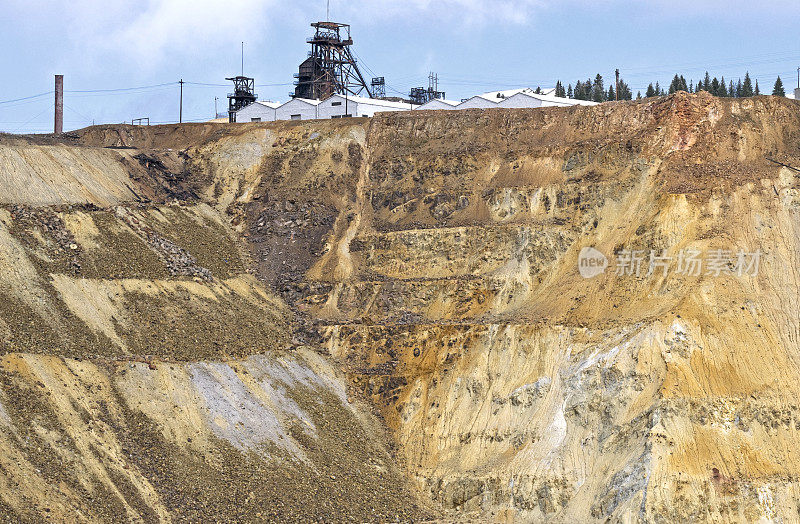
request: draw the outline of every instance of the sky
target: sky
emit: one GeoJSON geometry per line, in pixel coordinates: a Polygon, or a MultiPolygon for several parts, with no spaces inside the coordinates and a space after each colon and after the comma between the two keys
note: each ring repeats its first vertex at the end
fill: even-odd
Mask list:
{"type": "MultiPolygon", "coordinates": [[[[407,95],[411,87],[426,86],[429,71],[439,73],[439,89],[456,101],[485,91],[523,87],[553,87],[558,79],[565,85],[602,74],[608,83],[617,67],[635,94],[657,80],[667,86],[675,72],[695,81],[705,73],[736,80],[747,72],[769,93],[778,74],[788,89],[797,87],[797,69],[800,65],[800,3],[796,0],[655,0],[645,1],[593,0],[330,0],[330,19],[352,25],[353,49],[366,77],[385,76],[388,95],[407,95]]],[[[65,130],[148,117],[152,123],[176,122],[179,117],[179,80],[184,79],[183,121],[203,121],[214,117],[216,96],[218,112],[224,113],[231,88],[224,78],[241,73],[241,45],[244,41],[244,74],[255,78],[260,100],[287,101],[297,67],[309,51],[310,22],[326,19],[326,0],[3,0],[0,15],[0,132],[41,133],[53,131],[53,74],[64,74],[65,130]]]]}

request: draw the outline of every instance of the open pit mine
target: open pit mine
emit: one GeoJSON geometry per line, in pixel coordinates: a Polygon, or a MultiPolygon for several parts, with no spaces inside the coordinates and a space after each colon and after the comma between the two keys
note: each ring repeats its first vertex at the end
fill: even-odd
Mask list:
{"type": "Polygon", "coordinates": [[[682,93],[666,97],[588,107],[386,113],[367,118],[298,122],[93,127],[58,136],[0,136],[0,520],[11,522],[665,522],[799,522],[800,512],[800,103],[777,97],[726,99],[682,93]]]}

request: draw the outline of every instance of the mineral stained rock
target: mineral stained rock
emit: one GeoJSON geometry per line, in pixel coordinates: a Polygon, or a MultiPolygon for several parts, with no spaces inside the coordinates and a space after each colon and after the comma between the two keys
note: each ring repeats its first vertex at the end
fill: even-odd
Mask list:
{"type": "Polygon", "coordinates": [[[97,126],[64,138],[0,136],[0,340],[5,356],[0,363],[0,512],[19,519],[101,520],[111,515],[140,519],[571,522],[796,522],[800,517],[800,292],[800,103],[777,97],[726,99],[681,93],[668,97],[590,107],[383,114],[371,119],[231,125],[97,126]]]}

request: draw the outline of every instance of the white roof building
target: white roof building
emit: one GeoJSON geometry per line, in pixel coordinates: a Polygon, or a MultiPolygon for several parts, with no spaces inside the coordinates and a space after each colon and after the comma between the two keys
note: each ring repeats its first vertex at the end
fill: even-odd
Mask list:
{"type": "Polygon", "coordinates": [[[524,91],[511,96],[498,102],[497,107],[504,108],[525,108],[548,107],[558,106],[565,107],[576,105],[596,105],[595,102],[571,99],[552,95],[545,95],[524,91]]]}
{"type": "Polygon", "coordinates": [[[307,120],[319,118],[316,108],[320,105],[321,101],[301,98],[293,98],[293,99],[277,107],[275,111],[275,120],[307,120]]]}
{"type": "Polygon", "coordinates": [[[257,101],[244,107],[236,112],[236,122],[261,122],[274,121],[276,118],[276,110],[281,104],[276,102],[264,101],[257,101]]]}
{"type": "Polygon", "coordinates": [[[399,111],[407,111],[415,108],[412,104],[363,97],[357,96],[334,94],[318,105],[318,118],[322,119],[335,118],[340,118],[346,115],[357,117],[371,117],[376,113],[380,112],[399,111]]]}
{"type": "Polygon", "coordinates": [[[585,101],[555,96],[555,88],[544,89],[537,93],[529,88],[494,91],[474,96],[462,102],[443,99],[434,99],[418,107],[409,103],[335,94],[323,101],[300,98],[294,98],[282,104],[278,103],[258,101],[243,108],[236,113],[236,122],[264,122],[276,120],[302,120],[340,118],[347,116],[354,117],[371,117],[380,112],[419,110],[456,110],[478,108],[528,108],[582,105],[596,105],[595,102],[585,101]]]}
{"type": "Polygon", "coordinates": [[[474,96],[459,104],[455,109],[490,108],[530,108],[554,106],[596,105],[595,102],[585,101],[555,96],[555,88],[544,89],[537,93],[532,89],[528,88],[489,92],[474,96]]]}
{"type": "Polygon", "coordinates": [[[417,110],[452,110],[456,108],[461,102],[451,100],[441,99],[432,99],[426,103],[414,109],[417,110]]]}

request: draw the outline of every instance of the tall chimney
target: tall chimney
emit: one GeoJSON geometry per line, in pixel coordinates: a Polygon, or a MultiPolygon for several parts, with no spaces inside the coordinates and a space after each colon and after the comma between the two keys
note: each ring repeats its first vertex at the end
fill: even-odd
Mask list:
{"type": "Polygon", "coordinates": [[[54,129],[54,134],[59,134],[63,133],[63,75],[55,75],[55,106],[54,129]]]}

